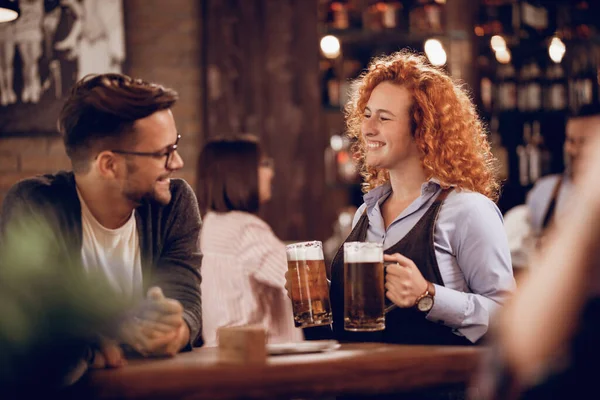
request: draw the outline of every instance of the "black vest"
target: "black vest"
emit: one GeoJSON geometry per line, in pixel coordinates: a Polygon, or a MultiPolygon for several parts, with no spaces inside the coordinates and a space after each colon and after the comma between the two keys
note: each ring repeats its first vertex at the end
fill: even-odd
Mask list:
{"type": "Polygon", "coordinates": [[[563,183],[563,178],[561,175],[558,179],[553,191],[548,205],[542,221],[542,232],[546,230],[550,224],[553,219],[555,214],[558,197],[561,187],[563,183]]]}
{"type": "MultiPolygon", "coordinates": [[[[391,343],[445,345],[467,345],[472,343],[465,338],[455,335],[450,328],[439,323],[428,321],[425,314],[413,308],[396,308],[386,314],[386,327],[384,331],[376,332],[355,332],[345,331],[343,319],[344,309],[344,278],[343,243],[333,260],[331,267],[331,286],[330,293],[333,315],[333,335],[336,340],[357,342],[372,341],[391,343]]],[[[385,251],[386,254],[400,253],[413,261],[419,269],[425,279],[435,284],[444,285],[438,266],[435,254],[434,241],[435,224],[442,204],[448,194],[453,189],[445,189],[438,196],[423,216],[405,237],[385,251]]],[[[366,238],[369,224],[366,210],[348,237],[345,242],[359,241],[364,242],[366,238]]]]}

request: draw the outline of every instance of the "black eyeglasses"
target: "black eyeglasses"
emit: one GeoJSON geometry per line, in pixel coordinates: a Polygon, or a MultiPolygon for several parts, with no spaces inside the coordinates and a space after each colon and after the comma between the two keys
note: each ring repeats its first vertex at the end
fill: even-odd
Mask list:
{"type": "Polygon", "coordinates": [[[166,149],[155,152],[139,152],[119,150],[110,150],[114,153],[127,155],[140,156],[159,158],[166,157],[165,165],[165,169],[168,169],[169,164],[171,163],[174,157],[174,154],[178,147],[178,143],[181,137],[182,136],[178,135],[175,143],[170,145],[166,147],[166,149]]]}

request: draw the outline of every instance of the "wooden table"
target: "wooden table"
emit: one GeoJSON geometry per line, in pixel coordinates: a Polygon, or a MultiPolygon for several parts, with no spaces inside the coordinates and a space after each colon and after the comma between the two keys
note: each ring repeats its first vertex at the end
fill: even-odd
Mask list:
{"type": "Polygon", "coordinates": [[[214,348],[203,348],[168,359],[130,361],[129,365],[120,369],[92,371],[75,386],[74,394],[80,398],[147,399],[159,398],[178,399],[228,399],[249,398],[306,398],[339,394],[358,393],[364,394],[377,393],[408,392],[419,389],[466,383],[475,368],[483,349],[471,347],[408,346],[374,343],[343,344],[340,349],[327,353],[275,356],[269,357],[265,365],[226,365],[218,363],[218,350],[214,348]]]}

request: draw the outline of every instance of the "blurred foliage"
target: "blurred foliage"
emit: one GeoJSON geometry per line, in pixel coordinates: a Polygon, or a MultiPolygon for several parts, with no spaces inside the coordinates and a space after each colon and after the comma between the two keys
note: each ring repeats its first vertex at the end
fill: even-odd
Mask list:
{"type": "Polygon", "coordinates": [[[77,378],[85,369],[84,359],[89,353],[89,346],[97,341],[99,335],[111,336],[116,330],[121,313],[128,306],[112,290],[103,277],[90,275],[82,266],[80,254],[71,255],[60,249],[53,231],[38,219],[30,219],[7,227],[0,248],[0,388],[31,388],[33,383],[37,391],[59,387],[69,380],[77,378]]]}

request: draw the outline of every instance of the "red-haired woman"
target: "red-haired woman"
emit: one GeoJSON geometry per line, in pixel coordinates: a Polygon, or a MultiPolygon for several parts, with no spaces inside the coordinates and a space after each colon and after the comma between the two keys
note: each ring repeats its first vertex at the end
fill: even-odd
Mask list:
{"type": "Polygon", "coordinates": [[[487,331],[493,315],[515,288],[510,256],[501,214],[494,202],[498,194],[499,185],[494,176],[493,160],[485,131],[466,92],[443,71],[429,65],[423,56],[405,52],[374,59],[354,84],[353,93],[346,109],[348,133],[352,137],[364,181],[364,203],[357,211],[348,241],[363,241],[383,243],[385,261],[394,262],[386,267],[386,298],[398,306],[386,315],[386,330],[373,336],[343,330],[343,251],[339,250],[332,264],[331,296],[334,315],[334,337],[350,341],[373,340],[397,343],[440,344],[456,345],[477,343],[487,331]]]}

